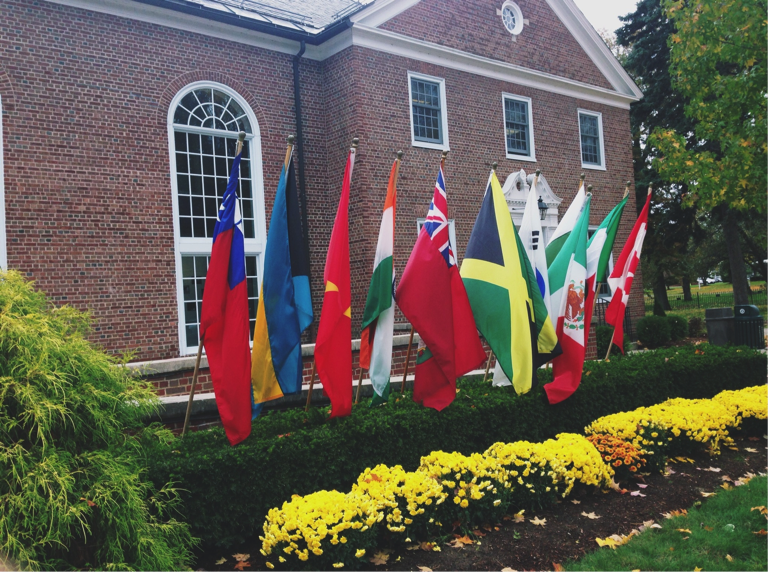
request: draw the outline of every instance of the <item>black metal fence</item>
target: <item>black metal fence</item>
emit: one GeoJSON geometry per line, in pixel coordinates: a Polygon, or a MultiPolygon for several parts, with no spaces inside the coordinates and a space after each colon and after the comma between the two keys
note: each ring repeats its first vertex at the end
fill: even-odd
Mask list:
{"type": "MultiPolygon", "coordinates": [[[[668,293],[668,298],[672,311],[680,309],[713,308],[734,306],[734,296],[732,291],[712,292],[700,293],[694,290],[692,293],[692,300],[685,300],[682,293],[670,296],[668,293]]],[[[765,305],[768,301],[768,295],[765,287],[750,288],[749,297],[749,304],[760,306],[765,305]]],[[[652,295],[644,295],[645,310],[649,313],[653,311],[654,299],[652,295]]]]}
{"type": "MultiPolygon", "coordinates": [[[[592,325],[602,326],[606,325],[605,314],[609,300],[605,299],[598,299],[598,301],[595,305],[592,321],[592,325]]],[[[629,307],[626,306],[624,322],[624,333],[632,342],[636,342],[637,340],[636,334],[633,325],[631,311],[629,307]]]]}

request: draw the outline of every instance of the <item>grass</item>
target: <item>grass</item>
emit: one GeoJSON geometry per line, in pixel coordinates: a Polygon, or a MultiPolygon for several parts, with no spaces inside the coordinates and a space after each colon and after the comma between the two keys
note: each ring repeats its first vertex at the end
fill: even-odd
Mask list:
{"type": "MultiPolygon", "coordinates": [[[[680,308],[665,312],[668,315],[676,315],[681,316],[688,320],[692,317],[698,317],[704,320],[706,309],[704,308],[680,308]]],[[[764,305],[757,305],[761,315],[765,319],[768,315],[768,306],[764,305]]],[[[646,309],[646,315],[650,315],[654,312],[646,309]]]]}
{"type": "MultiPolygon", "coordinates": [[[[691,290],[692,294],[699,292],[702,294],[707,294],[732,292],[732,283],[719,282],[721,283],[703,284],[699,290],[698,285],[691,285],[691,290]]],[[[670,286],[668,289],[668,295],[682,295],[682,286],[670,286]]],[[[765,287],[765,281],[750,281],[750,287],[754,289],[761,287],[765,287]]]]}
{"type": "Polygon", "coordinates": [[[768,503],[766,488],[768,484],[766,477],[756,477],[747,484],[725,492],[721,492],[688,510],[688,514],[661,521],[662,529],[648,529],[628,543],[613,550],[607,547],[600,548],[577,561],[567,563],[564,570],[696,570],[767,570],[766,537],[752,533],[766,529],[766,517],[751,507],[765,507],[768,503]],[[679,532],[679,528],[691,532],[679,532]]]}

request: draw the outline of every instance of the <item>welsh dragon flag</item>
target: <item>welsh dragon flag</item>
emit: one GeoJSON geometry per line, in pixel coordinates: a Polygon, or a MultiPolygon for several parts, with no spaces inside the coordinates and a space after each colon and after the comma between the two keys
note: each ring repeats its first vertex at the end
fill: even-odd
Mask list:
{"type": "MultiPolygon", "coordinates": [[[[564,246],[576,225],[585,202],[586,195],[583,180],[581,185],[571,204],[564,215],[553,234],[550,238],[545,250],[546,256],[546,261],[549,268],[552,265],[559,252],[564,246]]],[[[556,310],[556,306],[552,306],[553,313],[556,310]]]]}
{"type": "Polygon", "coordinates": [[[555,259],[549,268],[549,280],[552,291],[551,300],[552,309],[557,321],[555,328],[563,353],[552,361],[554,380],[544,387],[551,405],[559,403],[571,395],[577,388],[581,380],[586,345],[585,306],[587,295],[587,251],[589,216],[591,195],[586,195],[583,209],[574,228],[555,259]]]}
{"type": "Polygon", "coordinates": [[[391,170],[374,262],[374,267],[363,315],[360,352],[360,367],[368,369],[374,392],[372,406],[386,401],[389,393],[395,307],[393,294],[394,280],[393,256],[396,196],[396,182],[399,160],[395,160],[391,170]]]}

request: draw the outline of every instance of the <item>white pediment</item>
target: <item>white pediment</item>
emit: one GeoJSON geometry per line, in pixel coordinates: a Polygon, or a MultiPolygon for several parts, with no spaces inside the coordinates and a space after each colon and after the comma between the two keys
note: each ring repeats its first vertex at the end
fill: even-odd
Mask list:
{"type": "MultiPolygon", "coordinates": [[[[532,182],[535,175],[526,173],[522,168],[520,171],[511,173],[507,178],[503,186],[503,191],[510,211],[523,210],[525,207],[532,182]]],[[[547,206],[557,212],[557,208],[562,201],[562,199],[555,195],[551,189],[543,174],[540,174],[537,186],[537,191],[538,197],[542,199],[547,206]]]]}

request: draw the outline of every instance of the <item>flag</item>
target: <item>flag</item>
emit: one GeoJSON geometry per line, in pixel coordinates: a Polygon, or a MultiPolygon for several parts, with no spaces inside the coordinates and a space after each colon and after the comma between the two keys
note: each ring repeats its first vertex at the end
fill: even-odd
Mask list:
{"type": "Polygon", "coordinates": [[[394,300],[394,264],[393,260],[396,196],[396,182],[399,160],[395,160],[391,170],[378,239],[373,272],[363,314],[360,351],[360,367],[368,369],[374,392],[373,405],[387,400],[389,393],[389,386],[391,367],[395,307],[394,300]]]}
{"type": "Polygon", "coordinates": [[[241,152],[233,160],[229,179],[217,217],[203,295],[200,323],[200,335],[204,343],[220,418],[231,445],[235,445],[250,435],[251,423],[249,318],[242,221],[237,193],[241,152]]]}
{"type": "Polygon", "coordinates": [[[634,277],[639,261],[643,242],[646,234],[649,206],[651,197],[650,190],[645,204],[623,249],[619,258],[616,262],[613,270],[607,281],[613,293],[611,301],[606,311],[606,322],[614,326],[614,339],[623,354],[623,326],[625,311],[634,277]]]}
{"type": "Polygon", "coordinates": [[[590,238],[587,247],[587,299],[585,309],[585,339],[589,340],[589,330],[591,323],[597,284],[605,281],[606,273],[611,258],[611,254],[615,238],[624,208],[627,202],[627,196],[613,208],[590,238]]]}
{"type": "Polygon", "coordinates": [[[263,403],[287,395],[301,392],[303,363],[301,353],[301,334],[313,320],[313,315],[309,285],[309,261],[302,235],[295,176],[291,156],[287,167],[283,167],[276,194],[266,243],[262,284],[254,330],[251,366],[251,378],[254,407],[254,418],[260,412],[263,403]]]}
{"type": "Polygon", "coordinates": [[[517,393],[527,393],[536,381],[536,369],[559,351],[557,340],[530,263],[512,221],[503,192],[495,173],[492,170],[481,208],[471,234],[460,272],[468,294],[476,325],[494,352],[502,370],[511,381],[517,393]]]}
{"type": "Polygon", "coordinates": [[[584,207],[572,232],[549,268],[550,285],[552,289],[551,304],[556,317],[556,333],[564,353],[553,361],[553,382],[544,385],[550,404],[558,403],[571,395],[577,388],[581,380],[586,345],[585,306],[587,297],[586,272],[590,202],[591,194],[585,197],[584,207]]]}
{"type": "Polygon", "coordinates": [[[324,394],[331,400],[331,417],[345,416],[351,414],[352,400],[351,311],[351,292],[348,211],[351,178],[355,156],[355,147],[350,149],[344,175],[340,200],[328,250],[324,274],[325,291],[315,348],[315,360],[317,373],[322,384],[324,394]]]}
{"type": "MultiPolygon", "coordinates": [[[[575,226],[578,220],[583,207],[586,196],[583,180],[575,197],[557,227],[550,239],[545,251],[548,269],[551,266],[557,255],[564,245],[575,226]]],[[[556,312],[556,307],[551,309],[556,312]]]]}
{"type": "Polygon", "coordinates": [[[439,171],[431,205],[396,292],[397,304],[429,350],[428,356],[423,351],[417,362],[413,399],[425,406],[441,410],[452,402],[456,393],[456,378],[475,368],[485,360],[485,352],[479,339],[466,292],[457,268],[454,251],[450,243],[446,192],[442,166],[439,171]]]}

